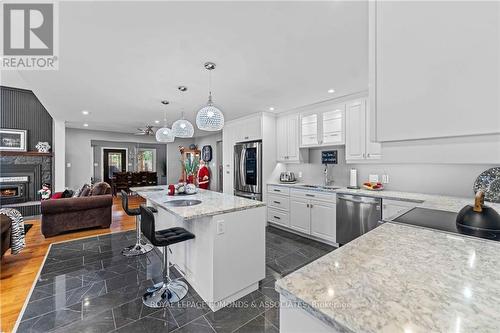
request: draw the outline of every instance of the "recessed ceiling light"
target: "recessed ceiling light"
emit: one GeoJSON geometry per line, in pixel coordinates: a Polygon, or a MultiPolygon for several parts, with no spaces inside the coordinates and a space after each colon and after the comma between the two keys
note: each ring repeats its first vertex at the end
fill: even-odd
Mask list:
{"type": "Polygon", "coordinates": [[[269,107],[270,112],[271,111],[274,111],[276,109],[273,107],[269,107]]]}
{"type": "Polygon", "coordinates": [[[153,121],[156,123],[154,124],[159,124],[161,122],[158,120],[153,121]]]}
{"type": "Polygon", "coordinates": [[[82,110],[82,114],[85,115],[89,115],[89,111],[85,110],[82,110]]]}
{"type": "Polygon", "coordinates": [[[334,89],[330,89],[329,88],[328,93],[333,94],[331,93],[335,93],[335,90],[334,89]]]}
{"type": "Polygon", "coordinates": [[[84,123],[83,125],[84,127],[88,127],[90,125],[88,123],[84,123]]]}

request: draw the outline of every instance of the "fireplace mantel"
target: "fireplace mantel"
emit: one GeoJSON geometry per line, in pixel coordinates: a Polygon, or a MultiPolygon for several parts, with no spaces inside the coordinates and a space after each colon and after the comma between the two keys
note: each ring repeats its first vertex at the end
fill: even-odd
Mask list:
{"type": "Polygon", "coordinates": [[[53,157],[52,152],[44,153],[39,152],[35,151],[29,151],[25,152],[17,151],[0,151],[0,156],[30,156],[49,157],[53,157]]]}

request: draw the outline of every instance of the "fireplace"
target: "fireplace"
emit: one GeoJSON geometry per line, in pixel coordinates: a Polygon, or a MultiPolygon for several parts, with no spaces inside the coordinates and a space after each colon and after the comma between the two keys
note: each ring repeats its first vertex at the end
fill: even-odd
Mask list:
{"type": "Polygon", "coordinates": [[[0,177],[0,202],[3,206],[5,204],[20,203],[28,201],[28,195],[27,186],[29,183],[29,176],[23,176],[21,177],[0,177]]]}
{"type": "Polygon", "coordinates": [[[4,205],[25,203],[26,202],[35,201],[39,199],[38,191],[41,187],[42,180],[41,175],[41,165],[1,165],[0,186],[0,204],[4,205]]]}

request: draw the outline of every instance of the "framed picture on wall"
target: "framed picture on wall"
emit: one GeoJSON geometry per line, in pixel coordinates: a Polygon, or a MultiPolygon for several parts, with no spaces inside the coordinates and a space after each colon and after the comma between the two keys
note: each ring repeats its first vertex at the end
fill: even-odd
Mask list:
{"type": "Polygon", "coordinates": [[[27,151],[27,130],[9,129],[0,129],[0,150],[5,151],[20,151],[24,152],[27,151]]]}

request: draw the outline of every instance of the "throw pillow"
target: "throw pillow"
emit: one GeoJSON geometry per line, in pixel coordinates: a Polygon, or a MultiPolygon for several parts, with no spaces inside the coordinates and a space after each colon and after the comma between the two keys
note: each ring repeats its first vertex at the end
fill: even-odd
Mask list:
{"type": "Polygon", "coordinates": [[[91,190],[90,186],[87,184],[85,184],[82,188],[81,192],[80,193],[80,197],[85,197],[89,195],[91,190]]]}
{"type": "Polygon", "coordinates": [[[73,194],[73,191],[71,190],[65,189],[64,193],[63,191],[62,194],[62,198],[71,198],[73,194]]]}
{"type": "Polygon", "coordinates": [[[53,193],[51,197],[51,199],[60,199],[62,197],[63,193],[64,192],[55,192],[57,193],[53,193]]]}
{"type": "Polygon", "coordinates": [[[110,186],[105,182],[98,182],[100,183],[96,183],[92,188],[91,193],[90,195],[92,196],[103,195],[109,193],[110,193],[110,186]]]}

